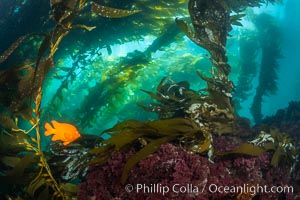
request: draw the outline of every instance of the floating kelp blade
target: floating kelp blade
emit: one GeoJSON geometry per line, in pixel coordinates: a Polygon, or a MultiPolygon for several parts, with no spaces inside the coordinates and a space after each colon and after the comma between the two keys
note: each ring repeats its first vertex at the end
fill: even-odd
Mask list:
{"type": "Polygon", "coordinates": [[[230,16],[230,20],[231,22],[240,20],[245,16],[247,15],[245,14],[238,14],[230,16]]]}
{"type": "Polygon", "coordinates": [[[97,27],[95,26],[89,26],[82,24],[75,24],[77,25],[73,25],[72,28],[73,29],[78,29],[76,28],[80,29],[84,29],[88,31],[91,31],[97,27]]]}
{"type": "Polygon", "coordinates": [[[180,19],[176,18],[175,20],[176,24],[180,30],[184,32],[186,36],[190,38],[190,39],[194,41],[193,34],[194,34],[193,32],[187,23],[187,22],[184,21],[180,19]]]}
{"type": "Polygon", "coordinates": [[[142,10],[131,10],[131,11],[119,9],[109,7],[100,5],[93,2],[92,1],[91,11],[94,13],[99,15],[103,17],[112,18],[119,18],[126,17],[132,15],[141,11],[142,10]]]}
{"type": "Polygon", "coordinates": [[[33,35],[31,34],[27,34],[23,36],[22,36],[19,38],[6,50],[4,52],[1,56],[0,54],[0,64],[4,62],[18,47],[24,40],[33,35]]]}
{"type": "Polygon", "coordinates": [[[231,25],[242,26],[243,26],[241,22],[239,21],[247,14],[238,14],[230,16],[230,19],[231,25]]]}

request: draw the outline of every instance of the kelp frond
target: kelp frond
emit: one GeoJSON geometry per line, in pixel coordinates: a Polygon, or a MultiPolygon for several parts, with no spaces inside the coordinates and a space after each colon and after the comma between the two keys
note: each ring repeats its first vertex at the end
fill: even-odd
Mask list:
{"type": "Polygon", "coordinates": [[[104,17],[111,18],[120,18],[129,16],[139,12],[141,12],[141,10],[130,10],[132,11],[118,9],[105,6],[100,5],[94,2],[92,2],[92,4],[91,8],[92,12],[104,17]]]}
{"type": "Polygon", "coordinates": [[[160,119],[166,119],[180,117],[186,117],[192,119],[200,126],[206,127],[211,133],[215,133],[219,135],[226,133],[234,133],[234,129],[236,117],[230,107],[231,103],[227,97],[222,94],[224,87],[216,77],[210,78],[202,76],[200,77],[205,80],[209,85],[214,83],[214,87],[209,87],[208,92],[206,93],[199,93],[189,88],[189,82],[183,81],[178,83],[168,78],[163,78],[157,87],[156,93],[142,90],[148,94],[155,102],[151,103],[148,106],[138,105],[147,111],[156,112],[160,119]]]}
{"type": "Polygon", "coordinates": [[[210,136],[192,120],[187,118],[172,118],[174,119],[156,120],[148,122],[143,122],[132,120],[121,122],[112,128],[105,131],[103,133],[111,134],[111,138],[103,141],[103,146],[97,147],[88,152],[96,157],[88,164],[93,165],[99,165],[104,163],[110,156],[113,152],[120,151],[125,151],[135,146],[137,153],[132,156],[126,163],[121,178],[122,183],[125,183],[130,169],[136,165],[141,160],[158,150],[162,144],[173,141],[176,141],[191,150],[199,153],[211,151],[210,136]],[[197,152],[194,145],[198,145],[197,152]]]}
{"type": "Polygon", "coordinates": [[[54,192],[55,196],[59,196],[64,199],[64,195],[59,185],[53,176],[41,147],[41,140],[39,124],[40,118],[40,108],[42,93],[41,86],[38,90],[37,95],[34,101],[34,106],[32,114],[33,118],[29,122],[32,127],[26,131],[11,122],[12,126],[10,127],[6,127],[7,131],[5,130],[9,135],[5,136],[1,133],[1,141],[4,145],[0,151],[1,155],[6,155],[1,160],[3,164],[12,169],[7,171],[0,178],[4,180],[10,180],[9,184],[28,184],[26,188],[26,193],[32,198],[36,197],[40,198],[48,199],[50,195],[49,187],[51,187],[54,192]],[[26,179],[20,179],[26,175],[26,179]],[[33,129],[36,133],[32,134],[33,129]],[[38,189],[40,191],[36,194],[38,189]]]}
{"type": "Polygon", "coordinates": [[[0,54],[0,64],[4,62],[13,52],[17,49],[24,40],[33,35],[31,34],[27,34],[19,38],[12,44],[11,45],[8,49],[3,52],[1,56],[0,54]]]}
{"type": "Polygon", "coordinates": [[[248,142],[241,145],[237,148],[230,151],[217,153],[217,155],[240,154],[244,154],[252,156],[258,156],[268,151],[272,151],[273,153],[271,164],[272,166],[276,167],[280,164],[287,165],[292,167],[297,159],[298,153],[296,148],[289,136],[280,132],[276,129],[271,129],[269,134],[263,131],[254,139],[248,142]]]}

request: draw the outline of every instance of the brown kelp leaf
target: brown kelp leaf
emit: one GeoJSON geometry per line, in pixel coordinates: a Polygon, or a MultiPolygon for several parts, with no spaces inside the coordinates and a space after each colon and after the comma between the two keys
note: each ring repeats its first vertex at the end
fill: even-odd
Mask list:
{"type": "Polygon", "coordinates": [[[117,132],[122,131],[124,129],[135,129],[145,127],[145,123],[143,122],[142,122],[135,120],[128,120],[117,124],[113,127],[104,131],[103,131],[102,135],[104,133],[117,132]]]}
{"type": "Polygon", "coordinates": [[[11,118],[7,115],[0,115],[0,126],[7,129],[11,130],[12,129],[18,129],[18,127],[13,119],[11,118]]]}
{"type": "Polygon", "coordinates": [[[165,137],[158,139],[152,141],[142,149],[134,155],[128,159],[124,167],[121,178],[121,182],[123,185],[126,181],[128,176],[129,171],[141,160],[160,149],[160,146],[165,143],[166,143],[174,138],[175,137],[166,136],[168,137],[165,137]]]}
{"type": "Polygon", "coordinates": [[[233,22],[241,20],[242,17],[246,16],[246,14],[238,14],[230,16],[230,21],[233,22]]]}
{"type": "Polygon", "coordinates": [[[129,16],[139,12],[141,12],[141,10],[130,10],[132,11],[126,10],[118,9],[105,6],[100,5],[95,3],[96,2],[92,2],[92,4],[91,8],[92,12],[97,14],[103,17],[112,18],[120,18],[129,16]]]}
{"type": "Polygon", "coordinates": [[[63,183],[60,185],[62,190],[66,192],[76,194],[77,192],[77,185],[69,183],[64,183],[66,184],[63,183]]]}
{"type": "Polygon", "coordinates": [[[190,27],[187,23],[187,22],[184,21],[180,19],[176,18],[175,20],[176,24],[177,25],[179,29],[183,31],[187,37],[188,37],[192,40],[194,41],[194,37],[193,36],[194,34],[190,27]]]}
{"type": "Polygon", "coordinates": [[[277,167],[280,159],[280,157],[284,155],[284,153],[283,153],[281,148],[278,148],[275,152],[272,157],[271,164],[272,166],[277,167]]]}
{"type": "Polygon", "coordinates": [[[190,131],[187,135],[186,133],[185,135],[181,141],[182,145],[187,149],[195,153],[197,153],[201,154],[201,153],[209,151],[211,148],[212,150],[211,139],[211,134],[208,132],[196,130],[191,132],[190,131]]]}
{"type": "MultiPolygon", "coordinates": [[[[78,11],[78,0],[64,0],[60,1],[53,1],[51,4],[52,14],[52,18],[59,24],[67,25],[65,23],[65,22],[72,18],[74,18],[74,13],[78,11]]],[[[67,27],[69,26],[64,26],[67,27]]]]}
{"type": "MultiPolygon", "coordinates": [[[[272,129],[271,128],[270,133],[274,139],[276,144],[276,148],[277,148],[274,153],[271,161],[271,165],[275,167],[277,167],[281,160],[282,162],[284,156],[285,160],[283,160],[287,163],[294,160],[295,162],[295,158],[298,153],[293,143],[291,138],[287,135],[282,133],[277,129],[272,129]]],[[[265,144],[264,146],[266,148],[267,148],[265,144]]]]}
{"type": "Polygon", "coordinates": [[[45,179],[41,177],[39,177],[39,178],[29,185],[27,189],[27,193],[32,197],[34,197],[35,196],[35,192],[42,186],[45,184],[46,184],[45,179]]]}
{"type": "Polygon", "coordinates": [[[84,29],[88,31],[91,31],[97,27],[95,26],[91,26],[93,27],[82,24],[75,24],[77,25],[73,25],[72,28],[73,29],[84,29]]]}
{"type": "Polygon", "coordinates": [[[230,23],[233,25],[240,26],[242,26],[244,25],[240,22],[238,21],[234,21],[230,23]]]}
{"type": "Polygon", "coordinates": [[[209,148],[213,148],[210,146],[212,145],[211,142],[212,141],[211,138],[212,137],[210,133],[204,132],[203,134],[204,138],[205,138],[203,142],[201,142],[196,146],[198,146],[197,151],[198,149],[197,153],[202,153],[211,149],[209,148]]]}
{"type": "Polygon", "coordinates": [[[241,18],[245,16],[247,14],[238,14],[230,16],[230,21],[231,25],[242,26],[243,26],[241,22],[240,23],[241,18]]]}
{"type": "Polygon", "coordinates": [[[114,145],[112,144],[106,144],[108,145],[97,147],[96,147],[92,149],[87,153],[91,154],[99,154],[111,151],[114,149],[114,145]]]}
{"type": "Polygon", "coordinates": [[[151,98],[161,102],[165,101],[164,100],[162,97],[162,96],[152,93],[152,92],[141,89],[141,91],[142,91],[148,94],[151,98]]]}
{"type": "Polygon", "coordinates": [[[6,165],[11,167],[15,167],[17,164],[18,163],[19,163],[21,159],[19,157],[5,156],[1,158],[1,161],[6,165]]]}
{"type": "Polygon", "coordinates": [[[20,105],[16,113],[22,117],[24,119],[28,121],[33,125],[34,123],[34,117],[32,115],[32,107],[28,104],[24,102],[22,105],[20,105]]]}
{"type": "Polygon", "coordinates": [[[145,132],[141,132],[141,133],[135,131],[135,129],[130,129],[128,130],[124,130],[120,132],[113,135],[112,136],[112,137],[107,140],[104,141],[104,143],[108,144],[112,144],[114,145],[116,150],[118,150],[125,146],[125,145],[130,144],[136,140],[144,134],[145,134],[145,132]]]}
{"type": "Polygon", "coordinates": [[[104,164],[111,156],[111,152],[110,152],[106,154],[101,154],[99,157],[99,155],[91,160],[87,163],[87,166],[100,165],[104,164]]]}
{"type": "Polygon", "coordinates": [[[32,35],[33,34],[27,34],[23,36],[22,36],[19,38],[6,50],[4,52],[1,56],[0,54],[0,64],[6,60],[18,47],[24,40],[32,35]]]}
{"type": "Polygon", "coordinates": [[[31,137],[28,135],[22,132],[16,132],[12,134],[3,134],[5,133],[0,134],[0,153],[3,154],[7,155],[11,155],[15,156],[15,153],[17,153],[21,152],[25,150],[25,146],[21,143],[24,143],[25,139],[26,141],[30,140],[31,137]]]}
{"type": "MultiPolygon", "coordinates": [[[[0,100],[3,105],[6,106],[9,111],[14,114],[20,114],[21,116],[21,113],[27,116],[29,115],[27,114],[28,108],[28,102],[24,102],[29,95],[31,87],[32,75],[31,71],[32,67],[29,65],[25,65],[17,68],[11,68],[1,73],[0,74],[0,85],[2,84],[1,83],[5,86],[1,92],[0,95],[0,100]]],[[[28,111],[31,113],[31,110],[28,111]]]]}
{"type": "Polygon", "coordinates": [[[221,155],[236,154],[244,154],[252,156],[258,156],[267,151],[267,149],[262,148],[249,143],[245,143],[243,144],[237,148],[230,151],[222,152],[218,152],[217,155],[221,155]]]}
{"type": "Polygon", "coordinates": [[[159,133],[165,135],[180,134],[192,131],[198,128],[197,124],[193,121],[189,119],[185,118],[172,118],[174,119],[157,120],[148,122],[149,126],[153,127],[153,128],[158,130],[159,133]]]}
{"type": "Polygon", "coordinates": [[[23,176],[25,169],[29,167],[34,161],[35,158],[35,154],[26,154],[28,155],[24,155],[21,159],[20,162],[17,163],[15,167],[4,176],[2,177],[0,177],[0,180],[3,181],[8,182],[6,183],[16,184],[20,182],[20,178],[23,176]]]}

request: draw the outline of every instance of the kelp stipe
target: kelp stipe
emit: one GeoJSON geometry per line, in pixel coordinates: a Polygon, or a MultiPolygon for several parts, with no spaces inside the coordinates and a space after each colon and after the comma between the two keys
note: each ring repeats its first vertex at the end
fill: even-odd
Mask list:
{"type": "Polygon", "coordinates": [[[27,131],[18,127],[18,118],[16,117],[14,121],[10,118],[6,118],[6,121],[1,122],[11,122],[3,124],[4,129],[1,134],[1,144],[5,146],[1,151],[2,158],[1,161],[5,165],[7,170],[3,171],[2,170],[1,183],[5,183],[19,185],[24,185],[24,191],[28,199],[49,199],[51,195],[49,191],[53,191],[53,195],[62,199],[66,199],[65,196],[55,178],[53,177],[52,172],[48,165],[47,160],[41,147],[40,123],[40,108],[42,93],[41,87],[37,90],[37,95],[34,101],[34,105],[31,116],[33,117],[28,121],[32,127],[27,131]]]}
{"type": "Polygon", "coordinates": [[[58,197],[62,199],[67,199],[61,188],[61,187],[54,177],[53,178],[52,172],[49,166],[46,158],[41,147],[41,139],[39,123],[40,119],[40,107],[42,96],[42,91],[41,86],[38,91],[38,94],[35,100],[35,108],[33,113],[35,117],[34,123],[35,129],[35,138],[32,138],[31,141],[36,144],[33,144],[27,141],[23,143],[25,145],[27,150],[29,150],[34,151],[36,155],[37,155],[39,160],[37,164],[40,168],[37,176],[32,180],[28,186],[27,190],[28,194],[32,196],[33,198],[35,195],[36,191],[42,187],[44,187],[41,192],[40,191],[39,198],[49,199],[49,190],[48,186],[50,186],[54,191],[53,195],[54,197],[58,197]]]}

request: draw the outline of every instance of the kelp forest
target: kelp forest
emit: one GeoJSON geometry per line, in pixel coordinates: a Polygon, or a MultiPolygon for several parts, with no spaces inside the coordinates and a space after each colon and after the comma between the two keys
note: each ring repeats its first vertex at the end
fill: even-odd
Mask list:
{"type": "Polygon", "coordinates": [[[228,199],[237,200],[266,199],[298,199],[300,194],[300,172],[298,163],[300,102],[290,102],[288,107],[277,111],[274,116],[266,117],[263,111],[264,99],[276,93],[280,64],[283,54],[282,48],[283,34],[275,17],[268,13],[256,14],[253,10],[268,6],[283,5],[283,0],[170,0],[154,1],[136,0],[132,1],[60,0],[40,1],[28,0],[2,3],[6,9],[1,18],[11,20],[0,20],[0,26],[6,38],[0,48],[0,126],[0,199],[15,200],[54,200],[165,199],[228,199]],[[294,190],[272,193],[249,190],[226,193],[210,191],[204,187],[212,184],[223,186],[245,186],[249,188],[260,185],[284,187],[289,186],[294,190]],[[137,184],[172,188],[174,184],[193,189],[183,192],[138,192],[137,184]],[[247,101],[251,101],[248,116],[238,114],[247,101]],[[253,24],[251,29],[243,28],[248,19],[253,24]],[[37,10],[30,13],[25,12],[31,7],[37,10]],[[129,192],[127,185],[133,186],[129,192]]]}

